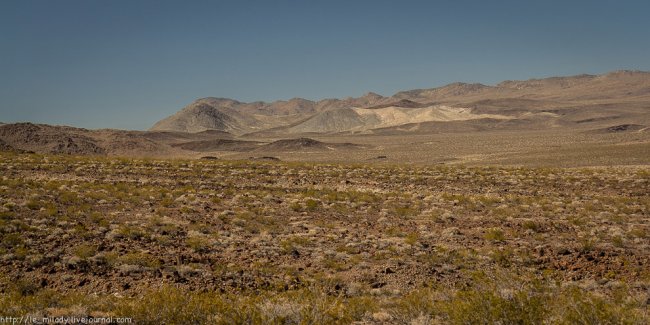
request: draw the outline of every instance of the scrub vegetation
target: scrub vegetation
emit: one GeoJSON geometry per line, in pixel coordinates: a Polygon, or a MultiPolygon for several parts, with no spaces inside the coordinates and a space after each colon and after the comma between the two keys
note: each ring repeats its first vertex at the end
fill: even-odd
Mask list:
{"type": "Polygon", "coordinates": [[[168,160],[23,154],[0,152],[0,313],[7,315],[129,317],[140,324],[327,323],[467,324],[486,323],[517,324],[647,324],[650,320],[650,172],[647,167],[576,168],[424,166],[307,163],[267,161],[168,160]]]}

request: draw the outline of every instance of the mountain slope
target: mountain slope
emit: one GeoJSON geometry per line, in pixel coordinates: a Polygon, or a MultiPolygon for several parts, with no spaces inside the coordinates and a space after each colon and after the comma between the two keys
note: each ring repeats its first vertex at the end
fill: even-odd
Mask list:
{"type": "MultiPolygon", "coordinates": [[[[236,135],[253,134],[265,134],[328,133],[348,131],[367,131],[377,128],[383,128],[416,123],[478,119],[518,119],[545,114],[544,119],[551,117],[558,118],[557,122],[536,124],[550,126],[563,124],[562,117],[580,115],[575,111],[575,107],[584,107],[591,112],[596,105],[620,103],[617,109],[624,110],[634,106],[635,114],[639,113],[638,108],[650,102],[650,73],[638,71],[616,71],[601,75],[583,75],[514,81],[504,81],[493,86],[476,83],[453,83],[442,87],[401,91],[387,98],[372,92],[358,98],[328,99],[317,101],[295,98],[285,101],[245,103],[230,99],[211,97],[197,100],[177,113],[156,123],[150,130],[193,132],[209,130],[222,130],[236,135]]],[[[626,115],[608,110],[605,115],[609,116],[626,115]]]]}
{"type": "Polygon", "coordinates": [[[94,130],[64,126],[55,126],[42,124],[22,123],[0,124],[0,150],[9,151],[29,151],[39,153],[57,154],[127,156],[152,156],[165,157],[177,155],[181,156],[185,153],[182,148],[176,148],[175,144],[202,141],[213,141],[217,139],[226,139],[232,136],[226,133],[215,131],[209,131],[194,133],[164,132],[156,131],[129,131],[108,129],[94,130]]]}
{"type": "Polygon", "coordinates": [[[299,124],[286,129],[286,132],[291,133],[307,133],[311,132],[318,133],[323,133],[340,132],[361,127],[369,123],[360,115],[356,113],[354,109],[348,108],[340,108],[321,112],[315,115],[303,122],[299,124]]]}
{"type": "Polygon", "coordinates": [[[213,104],[207,103],[201,100],[198,100],[177,113],[156,123],[150,130],[164,131],[198,132],[208,130],[219,130],[229,132],[238,132],[249,129],[258,122],[251,116],[246,116],[240,112],[227,106],[222,106],[218,104],[213,104]]]}

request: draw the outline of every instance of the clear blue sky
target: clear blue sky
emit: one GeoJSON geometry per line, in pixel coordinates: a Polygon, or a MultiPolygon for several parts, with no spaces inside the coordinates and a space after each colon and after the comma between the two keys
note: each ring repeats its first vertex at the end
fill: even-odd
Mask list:
{"type": "Polygon", "coordinates": [[[400,90],[434,87],[457,81],[493,84],[502,80],[586,73],[596,74],[619,69],[650,70],[650,1],[522,1],[333,1],[234,1],[42,0],[0,0],[0,122],[26,121],[94,128],[146,129],[156,121],[173,113],[197,98],[211,96],[232,98],[245,101],[286,99],[300,97],[316,100],[331,97],[359,96],[369,91],[390,95],[400,90]]]}

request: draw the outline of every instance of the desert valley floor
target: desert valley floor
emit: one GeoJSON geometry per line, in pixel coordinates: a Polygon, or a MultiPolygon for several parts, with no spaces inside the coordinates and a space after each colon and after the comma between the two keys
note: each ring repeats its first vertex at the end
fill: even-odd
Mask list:
{"type": "Polygon", "coordinates": [[[287,162],[116,158],[49,155],[8,152],[0,154],[1,233],[0,264],[2,268],[0,310],[14,314],[134,317],[138,323],[352,323],[471,323],[504,320],[515,323],[645,323],[648,319],[650,296],[650,173],[645,166],[592,167],[588,168],[431,166],[287,162]]]}

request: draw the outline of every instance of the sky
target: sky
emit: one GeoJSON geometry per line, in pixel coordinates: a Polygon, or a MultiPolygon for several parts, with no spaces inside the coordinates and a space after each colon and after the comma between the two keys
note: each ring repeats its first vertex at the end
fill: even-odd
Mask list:
{"type": "Polygon", "coordinates": [[[491,1],[352,1],[247,1],[41,0],[0,0],[0,123],[24,121],[92,128],[147,129],[157,121],[179,110],[196,99],[209,96],[231,98],[243,101],[271,101],[299,97],[315,100],[329,98],[358,97],[370,91],[389,96],[400,90],[437,87],[457,81],[493,84],[503,81],[589,73],[597,74],[623,69],[650,71],[650,1],[601,0],[491,1]]]}

